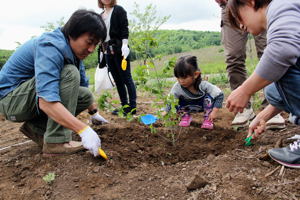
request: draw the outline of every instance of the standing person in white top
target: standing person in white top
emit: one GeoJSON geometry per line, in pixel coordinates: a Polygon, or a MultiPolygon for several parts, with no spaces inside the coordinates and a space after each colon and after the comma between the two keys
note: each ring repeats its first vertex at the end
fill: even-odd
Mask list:
{"type": "MultiPolygon", "coordinates": [[[[134,114],[136,113],[136,88],[133,80],[131,75],[130,62],[129,56],[130,50],[128,46],[128,39],[129,35],[127,14],[123,7],[117,5],[116,0],[98,0],[98,7],[104,10],[101,15],[106,25],[107,31],[107,37],[105,41],[99,49],[99,63],[100,68],[107,65],[114,79],[123,109],[123,112],[125,115],[129,113],[134,114]],[[122,59],[126,59],[127,63],[127,66],[125,70],[121,68],[122,59]],[[102,61],[100,58],[102,57],[101,54],[104,55],[102,61]]],[[[112,114],[117,115],[120,109],[115,109],[112,114]]]]}

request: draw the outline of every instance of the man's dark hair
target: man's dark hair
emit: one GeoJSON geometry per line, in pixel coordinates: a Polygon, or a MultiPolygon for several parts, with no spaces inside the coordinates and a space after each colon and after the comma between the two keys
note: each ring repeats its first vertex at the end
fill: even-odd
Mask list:
{"type": "Polygon", "coordinates": [[[106,27],[104,22],[101,16],[95,12],[83,9],[78,9],[80,10],[75,11],[67,22],[62,28],[62,31],[66,37],[70,36],[71,38],[75,40],[80,36],[85,33],[89,33],[94,39],[95,41],[99,41],[103,42],[105,40],[107,33],[106,27]]]}

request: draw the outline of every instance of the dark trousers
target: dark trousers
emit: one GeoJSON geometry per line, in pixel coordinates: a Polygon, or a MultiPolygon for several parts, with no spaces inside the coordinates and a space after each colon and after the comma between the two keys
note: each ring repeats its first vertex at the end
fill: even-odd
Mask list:
{"type": "Polygon", "coordinates": [[[137,99],[136,92],[136,88],[131,75],[130,62],[131,61],[127,60],[127,66],[126,71],[122,70],[121,65],[122,57],[120,54],[116,54],[110,55],[106,54],[106,61],[110,71],[114,79],[120,99],[122,106],[127,105],[128,105],[132,108],[136,108],[136,97],[137,99]],[[128,101],[128,97],[129,95],[129,103],[128,101]],[[128,95],[127,94],[128,91],[128,95]]]}

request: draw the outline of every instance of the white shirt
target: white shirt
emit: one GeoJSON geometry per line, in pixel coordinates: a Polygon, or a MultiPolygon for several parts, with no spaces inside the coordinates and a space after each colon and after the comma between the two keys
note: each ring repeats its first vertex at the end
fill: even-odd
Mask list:
{"type": "Polygon", "coordinates": [[[110,26],[111,16],[114,9],[113,7],[111,10],[107,12],[107,15],[104,15],[104,13],[102,13],[102,19],[103,19],[107,29],[107,36],[105,42],[109,41],[110,40],[110,36],[109,34],[110,30],[110,26]]]}

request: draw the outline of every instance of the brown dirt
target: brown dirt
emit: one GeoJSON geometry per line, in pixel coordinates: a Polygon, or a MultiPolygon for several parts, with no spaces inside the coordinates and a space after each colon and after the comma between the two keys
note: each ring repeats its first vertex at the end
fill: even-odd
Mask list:
{"type": "MultiPolygon", "coordinates": [[[[110,124],[94,127],[102,139],[103,148],[109,156],[108,161],[92,157],[88,152],[82,152],[69,156],[46,158],[42,157],[38,146],[30,142],[4,149],[6,147],[28,141],[29,140],[18,131],[20,124],[12,123],[4,120],[0,121],[0,199],[100,199],[104,200],[133,199],[226,199],[300,199],[300,170],[285,168],[283,175],[279,176],[279,169],[268,177],[264,176],[276,168],[278,164],[270,160],[265,154],[266,150],[275,146],[277,140],[296,134],[299,129],[289,124],[289,128],[282,131],[269,131],[257,140],[253,146],[245,147],[243,140],[246,136],[244,132],[236,132],[230,129],[230,125],[233,115],[223,108],[216,123],[216,127],[212,132],[200,129],[202,118],[200,114],[195,116],[190,128],[175,128],[176,138],[175,146],[167,136],[171,131],[158,126],[158,134],[151,134],[150,129],[136,120],[131,122],[112,116],[108,113],[102,114],[110,120],[110,124]],[[50,172],[55,173],[56,179],[48,185],[42,178],[50,172]]],[[[139,112],[150,112],[149,104],[139,103],[139,112]]],[[[84,120],[88,117],[86,112],[79,117],[84,120]]],[[[286,146],[286,140],[282,140],[286,146]]]]}

